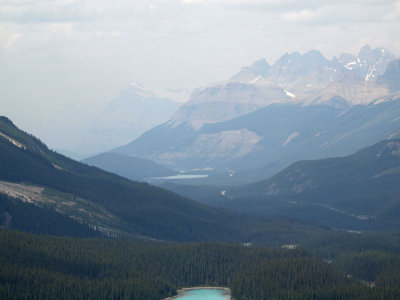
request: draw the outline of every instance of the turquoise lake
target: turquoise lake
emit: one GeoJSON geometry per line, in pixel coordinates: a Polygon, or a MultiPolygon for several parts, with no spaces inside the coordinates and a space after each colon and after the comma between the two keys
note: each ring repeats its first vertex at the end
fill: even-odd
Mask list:
{"type": "Polygon", "coordinates": [[[196,175],[184,174],[180,174],[178,175],[162,177],[157,177],[149,178],[149,180],[171,180],[190,179],[194,179],[205,178],[209,176],[207,175],[196,175]]]}
{"type": "Polygon", "coordinates": [[[183,300],[231,300],[230,296],[227,295],[225,290],[213,289],[196,289],[194,290],[186,291],[176,298],[174,299],[183,300]]]}

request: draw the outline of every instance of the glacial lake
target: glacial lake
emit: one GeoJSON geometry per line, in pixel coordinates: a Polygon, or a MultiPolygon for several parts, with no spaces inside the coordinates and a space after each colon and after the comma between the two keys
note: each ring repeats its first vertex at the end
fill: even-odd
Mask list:
{"type": "Polygon", "coordinates": [[[231,298],[227,293],[227,291],[222,289],[214,289],[201,288],[197,289],[189,290],[182,292],[180,292],[178,297],[172,299],[183,300],[230,300],[231,298]]]}
{"type": "Polygon", "coordinates": [[[149,180],[173,180],[190,179],[194,179],[205,178],[209,176],[207,175],[194,175],[184,174],[180,174],[178,175],[163,177],[157,177],[149,178],[149,180]]]}

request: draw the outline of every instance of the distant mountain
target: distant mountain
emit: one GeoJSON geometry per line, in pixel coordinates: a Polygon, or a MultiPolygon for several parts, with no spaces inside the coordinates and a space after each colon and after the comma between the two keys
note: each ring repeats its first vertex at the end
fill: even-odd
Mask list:
{"type": "Polygon", "coordinates": [[[372,49],[367,45],[362,48],[357,56],[345,53],[339,56],[339,62],[347,69],[362,77],[367,81],[375,80],[386,71],[387,65],[392,61],[396,59],[396,56],[391,53],[384,48],[380,48],[372,49]]]}
{"type": "Polygon", "coordinates": [[[363,105],[367,105],[378,98],[392,94],[391,93],[386,84],[381,84],[376,81],[367,81],[362,77],[352,72],[345,72],[340,78],[330,83],[324,88],[322,90],[304,98],[304,104],[308,105],[319,104],[324,104],[334,106],[338,105],[337,99],[340,99],[339,107],[344,108],[348,108],[354,105],[362,104],[363,105]]]}
{"type": "Polygon", "coordinates": [[[161,165],[146,159],[137,158],[115,153],[107,152],[109,153],[104,153],[82,160],[82,162],[122,176],[132,180],[137,180],[142,181],[148,178],[155,177],[162,177],[176,175],[177,173],[176,171],[167,168],[161,165]]]}
{"type": "Polygon", "coordinates": [[[231,81],[238,82],[244,82],[246,83],[258,78],[261,78],[267,75],[271,67],[265,59],[266,58],[263,58],[253,63],[251,66],[247,67],[243,67],[239,73],[232,77],[231,81]]]}
{"type": "MultiPolygon", "coordinates": [[[[346,155],[385,138],[400,137],[400,94],[381,98],[368,105],[342,106],[319,105],[281,104],[271,105],[246,115],[224,122],[208,124],[198,131],[194,131],[190,126],[182,126],[163,125],[155,128],[126,146],[115,150],[126,155],[144,156],[150,159],[172,165],[177,168],[192,169],[210,167],[214,169],[208,178],[200,182],[215,184],[234,184],[255,181],[272,175],[286,166],[298,160],[331,157],[337,155],[346,155]]],[[[342,100],[338,98],[336,103],[340,104],[342,100]]]]}
{"type": "MultiPolygon", "coordinates": [[[[158,96],[153,92],[137,84],[133,83],[127,89],[123,91],[106,106],[103,112],[92,124],[88,132],[76,150],[81,153],[96,153],[103,152],[127,143],[153,127],[163,123],[169,119],[182,103],[173,101],[167,98],[158,96]]],[[[167,96],[173,96],[171,91],[167,96]]]]}
{"type": "Polygon", "coordinates": [[[122,237],[180,241],[204,241],[208,240],[233,242],[264,241],[280,244],[294,241],[311,233],[326,231],[313,225],[285,218],[256,218],[221,209],[211,208],[163,189],[144,183],[135,182],[70,159],[48,149],[40,140],[20,130],[7,117],[0,117],[0,228],[17,229],[30,232],[57,235],[122,237]]]}
{"type": "Polygon", "coordinates": [[[196,90],[188,103],[180,108],[170,120],[175,126],[187,122],[195,129],[199,129],[204,124],[228,120],[250,112],[272,103],[288,103],[307,102],[318,99],[319,95],[329,93],[330,97],[324,101],[329,102],[330,98],[336,96],[341,96],[351,104],[359,104],[362,97],[368,96],[368,100],[363,100],[363,103],[368,103],[380,96],[388,95],[388,90],[383,86],[378,88],[375,83],[379,76],[385,72],[386,68],[396,57],[384,48],[372,49],[368,46],[364,46],[357,55],[343,54],[330,60],[326,59],[318,50],[311,50],[304,54],[296,52],[284,55],[271,66],[264,58],[254,62],[251,66],[242,68],[240,72],[227,81],[204,88],[196,90]],[[368,88],[347,92],[349,78],[353,78],[350,85],[354,85],[356,77],[357,85],[369,83],[368,88]],[[374,89],[373,95],[369,94],[374,89]],[[324,91],[325,87],[329,91],[324,91]]]}
{"type": "Polygon", "coordinates": [[[298,53],[286,54],[279,59],[271,67],[263,58],[249,67],[245,67],[228,81],[197,90],[192,94],[191,99],[176,112],[170,121],[175,127],[186,122],[197,130],[207,123],[214,123],[228,120],[251,112],[274,103],[298,103],[302,98],[324,87],[342,74],[345,69],[336,60],[330,61],[323,57],[320,52],[312,50],[302,55],[298,53]]]}
{"type": "Polygon", "coordinates": [[[372,146],[363,149],[349,156],[309,161],[296,162],[282,171],[266,180],[256,183],[226,190],[224,202],[219,197],[220,205],[241,211],[267,215],[272,214],[288,215],[317,222],[334,228],[363,230],[368,229],[383,229],[398,230],[400,226],[399,216],[400,212],[400,139],[381,141],[372,146]]]}
{"type": "Polygon", "coordinates": [[[269,104],[277,102],[288,102],[291,98],[285,90],[278,86],[274,85],[262,85],[250,84],[239,82],[225,82],[227,83],[214,85],[201,89],[195,90],[192,94],[189,102],[179,108],[167,124],[175,127],[183,124],[187,124],[196,130],[200,129],[205,123],[214,123],[228,120],[259,109],[269,104]]]}
{"type": "Polygon", "coordinates": [[[399,134],[400,128],[398,116],[400,110],[399,103],[398,85],[399,65],[393,54],[382,48],[372,49],[366,45],[356,57],[345,54],[331,60],[326,59],[315,49],[304,54],[294,53],[284,55],[271,66],[263,58],[249,67],[244,68],[229,81],[194,91],[190,100],[181,107],[177,111],[169,121],[148,131],[132,142],[113,151],[121,154],[149,159],[179,169],[213,169],[208,178],[198,181],[219,184],[234,184],[257,180],[270,175],[293,162],[299,160],[349,154],[354,151],[387,137],[394,137],[399,134]]]}
{"type": "Polygon", "coordinates": [[[394,60],[389,63],[386,70],[383,74],[378,77],[378,82],[381,84],[386,86],[391,92],[395,92],[400,91],[400,60],[398,60],[400,59],[394,60]]]}
{"type": "Polygon", "coordinates": [[[310,51],[302,55],[296,52],[290,54],[286,54],[276,61],[269,73],[265,75],[265,80],[270,81],[284,88],[297,98],[302,97],[326,86],[326,85],[340,77],[344,70],[340,64],[335,58],[331,61],[322,56],[321,52],[314,50],[310,50],[310,51]]]}

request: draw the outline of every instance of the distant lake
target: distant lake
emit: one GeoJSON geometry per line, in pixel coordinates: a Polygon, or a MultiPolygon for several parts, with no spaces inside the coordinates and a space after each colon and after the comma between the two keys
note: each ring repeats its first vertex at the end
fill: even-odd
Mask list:
{"type": "Polygon", "coordinates": [[[196,175],[184,174],[180,174],[178,175],[162,177],[158,177],[148,178],[151,180],[169,180],[186,179],[192,179],[205,178],[209,176],[207,175],[196,175]]]}
{"type": "Polygon", "coordinates": [[[182,300],[230,300],[231,298],[228,294],[226,290],[222,289],[216,289],[198,288],[200,289],[195,289],[189,290],[179,293],[179,296],[173,299],[182,300]]]}

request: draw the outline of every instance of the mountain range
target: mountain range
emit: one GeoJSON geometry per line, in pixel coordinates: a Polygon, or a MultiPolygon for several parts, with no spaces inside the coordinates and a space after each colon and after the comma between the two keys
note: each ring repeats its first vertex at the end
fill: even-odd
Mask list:
{"type": "Polygon", "coordinates": [[[284,55],[270,66],[264,58],[247,67],[227,81],[194,91],[189,101],[180,107],[169,121],[146,132],[132,142],[113,151],[121,154],[148,159],[179,170],[207,169],[209,177],[195,182],[211,184],[242,184],[270,176],[297,160],[346,155],[384,139],[399,137],[400,131],[399,107],[400,99],[400,61],[384,48],[372,49],[365,45],[357,55],[343,54],[330,60],[314,49],[304,54],[294,53],[284,55]]]}
{"type": "Polygon", "coordinates": [[[0,117],[0,228],[15,229],[29,232],[54,235],[119,237],[133,239],[148,239],[182,241],[223,241],[238,242],[265,241],[278,244],[293,241],[293,236],[299,238],[311,232],[323,232],[327,229],[286,218],[256,218],[223,209],[215,209],[166,190],[145,183],[135,182],[91,166],[70,159],[49,149],[37,138],[20,130],[7,117],[0,117]]]}

